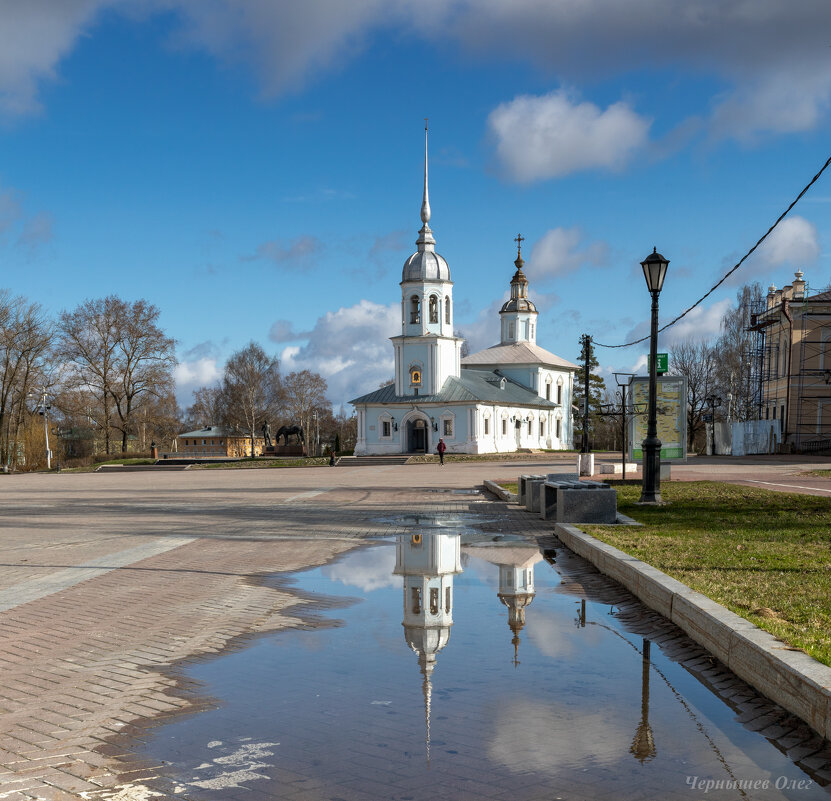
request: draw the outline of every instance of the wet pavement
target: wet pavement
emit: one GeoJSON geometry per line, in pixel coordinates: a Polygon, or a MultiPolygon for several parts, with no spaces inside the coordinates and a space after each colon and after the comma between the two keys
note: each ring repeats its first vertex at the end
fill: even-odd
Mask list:
{"type": "MultiPolygon", "coordinates": [[[[673,627],[552,539],[549,523],[474,491],[484,477],[514,476],[517,465],[508,463],[342,469],[178,472],[174,475],[12,477],[5,486],[0,553],[0,799],[194,799],[651,798],[826,798],[831,751],[801,723],[757,695],[673,627]]],[[[564,460],[535,465],[557,471],[564,460]]]]}

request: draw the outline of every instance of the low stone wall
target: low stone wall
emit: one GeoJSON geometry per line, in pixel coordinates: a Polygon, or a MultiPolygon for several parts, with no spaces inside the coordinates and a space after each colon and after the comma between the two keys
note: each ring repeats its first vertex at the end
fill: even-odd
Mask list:
{"type": "Polygon", "coordinates": [[[494,482],[489,480],[484,480],[484,488],[505,502],[516,502],[518,496],[510,492],[494,482]]]}
{"type": "Polygon", "coordinates": [[[736,674],[766,696],[803,720],[822,736],[831,739],[831,669],[803,652],[792,648],[724,607],[653,567],[589,535],[572,525],[557,523],[555,532],[566,547],[591,562],[603,573],[616,580],[647,605],[677,625],[736,674]]]}

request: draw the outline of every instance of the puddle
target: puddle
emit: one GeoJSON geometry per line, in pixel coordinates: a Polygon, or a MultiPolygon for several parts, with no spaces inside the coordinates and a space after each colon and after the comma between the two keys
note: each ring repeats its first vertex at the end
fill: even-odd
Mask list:
{"type": "Polygon", "coordinates": [[[630,798],[669,800],[677,798],[828,799],[826,792],[768,740],[737,722],[737,713],[657,644],[636,634],[616,607],[591,598],[590,583],[564,579],[552,566],[559,557],[515,537],[489,541],[423,529],[349,552],[334,563],[289,577],[300,594],[327,601],[315,611],[328,625],[266,635],[245,648],[187,668],[187,676],[200,682],[218,706],[155,728],[136,757],[166,763],[152,788],[172,797],[226,801],[245,798],[339,801],[497,799],[524,801],[630,798]]]}

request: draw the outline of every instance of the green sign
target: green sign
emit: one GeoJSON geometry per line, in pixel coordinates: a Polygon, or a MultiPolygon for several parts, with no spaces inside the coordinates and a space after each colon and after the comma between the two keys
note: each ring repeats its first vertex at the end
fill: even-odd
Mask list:
{"type": "Polygon", "coordinates": [[[659,374],[664,374],[668,372],[668,353],[656,353],[656,372],[659,374]]]}

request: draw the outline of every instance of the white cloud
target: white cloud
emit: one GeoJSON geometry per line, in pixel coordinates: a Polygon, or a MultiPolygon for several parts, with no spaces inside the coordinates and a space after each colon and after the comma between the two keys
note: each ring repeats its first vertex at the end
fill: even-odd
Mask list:
{"type": "Polygon", "coordinates": [[[608,254],[608,246],[605,242],[581,243],[582,233],[578,227],[566,228],[558,227],[548,231],[534,244],[529,261],[528,271],[536,278],[552,278],[572,272],[585,264],[599,266],[605,264],[608,254]]]}
{"type": "Polygon", "coordinates": [[[456,328],[467,341],[470,353],[472,354],[498,343],[500,338],[500,324],[499,311],[509,296],[506,292],[503,297],[496,300],[481,310],[474,321],[468,324],[461,324],[457,323],[456,328]]]}
{"type": "Polygon", "coordinates": [[[354,306],[341,308],[318,318],[312,330],[305,335],[307,341],[305,345],[287,347],[280,356],[282,373],[306,369],[319,373],[328,381],[328,398],[336,405],[374,390],[394,374],[393,348],[388,338],[401,332],[400,304],[381,305],[367,300],[362,300],[354,306]]]}
{"type": "MultiPolygon", "coordinates": [[[[721,322],[723,317],[732,305],[731,299],[726,298],[708,306],[700,305],[695,308],[677,323],[665,331],[659,334],[659,350],[670,348],[676,343],[688,340],[710,340],[718,336],[721,331],[721,322]]],[[[625,338],[626,342],[649,335],[650,327],[650,321],[646,320],[633,327],[625,338]]],[[[645,364],[646,355],[637,360],[636,364],[637,370],[645,364]]],[[[640,344],[640,347],[648,349],[648,340],[640,344]]],[[[661,325],[666,323],[662,320],[661,325]]]]}
{"type": "Polygon", "coordinates": [[[222,376],[222,371],[219,366],[216,358],[205,356],[189,361],[180,361],[174,369],[174,377],[176,389],[176,396],[178,404],[183,407],[190,406],[193,402],[192,394],[195,389],[216,384],[222,376]]]}
{"type": "Polygon", "coordinates": [[[80,35],[91,25],[101,8],[112,4],[113,0],[63,0],[57,3],[47,0],[29,0],[20,3],[12,1],[0,4],[2,23],[0,27],[0,112],[9,116],[34,113],[41,108],[37,98],[38,86],[42,80],[55,80],[57,63],[71,51],[80,35]]]}
{"type": "Polygon", "coordinates": [[[359,589],[365,593],[386,587],[402,586],[403,577],[393,574],[395,563],[395,549],[390,547],[368,547],[350,553],[335,562],[322,568],[322,576],[359,589]]]}
{"type": "Polygon", "coordinates": [[[604,110],[589,102],[575,102],[562,90],[542,96],[523,95],[499,106],[489,115],[488,126],[496,141],[497,154],[510,179],[525,183],[567,175],[582,170],[596,168],[618,170],[624,167],[647,141],[650,122],[637,114],[624,102],[615,103],[604,110]]]}
{"type": "MultiPolygon", "coordinates": [[[[748,261],[755,274],[767,273],[785,265],[796,268],[815,262],[821,253],[817,229],[813,223],[798,215],[794,215],[783,220],[748,261]]],[[[744,271],[740,268],[737,273],[744,271]]],[[[750,276],[745,276],[746,281],[750,276]]]]}
{"type": "Polygon", "coordinates": [[[279,267],[288,267],[305,270],[312,267],[314,256],[320,253],[323,248],[322,242],[315,237],[306,235],[297,237],[290,241],[280,240],[272,240],[261,243],[253,254],[241,257],[241,261],[250,261],[265,260],[270,261],[279,267]]]}

